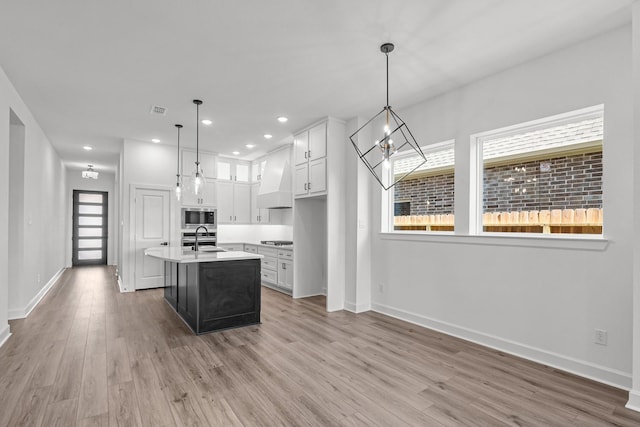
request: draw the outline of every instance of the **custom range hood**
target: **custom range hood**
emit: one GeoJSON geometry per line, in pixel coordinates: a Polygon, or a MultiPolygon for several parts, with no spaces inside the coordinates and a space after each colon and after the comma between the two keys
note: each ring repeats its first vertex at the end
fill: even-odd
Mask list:
{"type": "Polygon", "coordinates": [[[271,209],[292,208],[292,175],[289,160],[283,156],[270,156],[265,166],[261,180],[256,202],[258,208],[267,208],[271,209]]]}

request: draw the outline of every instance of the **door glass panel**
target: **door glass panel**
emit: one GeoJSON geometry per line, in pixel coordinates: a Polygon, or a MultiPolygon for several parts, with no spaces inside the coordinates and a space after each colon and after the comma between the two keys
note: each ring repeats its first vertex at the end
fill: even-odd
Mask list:
{"type": "Polygon", "coordinates": [[[78,231],[78,236],[81,237],[101,237],[102,235],[102,228],[79,228],[78,231]]]}
{"type": "Polygon", "coordinates": [[[78,259],[81,260],[98,259],[102,258],[102,250],[79,250],[78,253],[78,259]]]}
{"type": "Polygon", "coordinates": [[[82,215],[83,214],[95,214],[100,215],[103,213],[102,210],[102,206],[100,205],[79,205],[78,208],[78,213],[82,215]]]}
{"type": "Polygon", "coordinates": [[[80,193],[79,196],[79,203],[103,203],[103,195],[101,194],[85,193],[80,193]]]}
{"type": "Polygon", "coordinates": [[[93,225],[98,226],[102,225],[102,217],[91,217],[79,216],[78,219],[78,225],[83,226],[89,226],[93,225]]]}
{"type": "Polygon", "coordinates": [[[102,239],[79,239],[78,244],[78,248],[98,248],[102,246],[102,239]]]}

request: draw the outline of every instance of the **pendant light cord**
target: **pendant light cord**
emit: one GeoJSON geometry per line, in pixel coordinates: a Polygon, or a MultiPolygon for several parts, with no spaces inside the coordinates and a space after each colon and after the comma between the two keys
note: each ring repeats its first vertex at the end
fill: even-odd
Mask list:
{"type": "Polygon", "coordinates": [[[180,144],[179,146],[180,140],[180,127],[176,126],[177,128],[177,148],[178,152],[177,161],[177,176],[179,179],[180,175],[180,144]]]}
{"type": "Polygon", "coordinates": [[[196,150],[196,163],[198,170],[199,168],[199,107],[200,103],[196,103],[197,109],[196,131],[196,145],[197,143],[196,150]]]}

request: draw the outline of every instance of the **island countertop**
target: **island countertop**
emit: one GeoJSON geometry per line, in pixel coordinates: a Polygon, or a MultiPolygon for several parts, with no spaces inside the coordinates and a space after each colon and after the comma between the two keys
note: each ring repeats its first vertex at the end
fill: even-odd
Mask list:
{"type": "Polygon", "coordinates": [[[199,263],[225,261],[232,261],[263,258],[263,255],[240,251],[226,251],[222,250],[216,251],[212,251],[202,250],[197,252],[186,249],[180,246],[162,246],[149,248],[144,251],[145,255],[167,261],[179,263],[199,263]]]}

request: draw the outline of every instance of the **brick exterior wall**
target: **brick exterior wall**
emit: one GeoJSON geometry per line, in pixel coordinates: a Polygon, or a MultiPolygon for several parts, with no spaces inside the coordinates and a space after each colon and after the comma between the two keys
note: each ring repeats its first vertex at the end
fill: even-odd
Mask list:
{"type": "Polygon", "coordinates": [[[394,198],[396,202],[401,201],[410,201],[410,215],[454,214],[454,172],[441,175],[431,176],[414,179],[409,179],[401,181],[395,185],[394,198]]]}
{"type": "Polygon", "coordinates": [[[602,151],[573,155],[485,168],[484,178],[484,212],[490,212],[554,209],[602,208],[602,151]]]}
{"type": "MultiPolygon", "coordinates": [[[[528,161],[485,168],[484,177],[484,212],[555,209],[602,208],[602,150],[589,153],[551,158],[542,160],[528,161]]],[[[396,202],[410,201],[410,215],[452,214],[454,206],[454,173],[404,180],[395,185],[394,198],[396,202]]]]}

